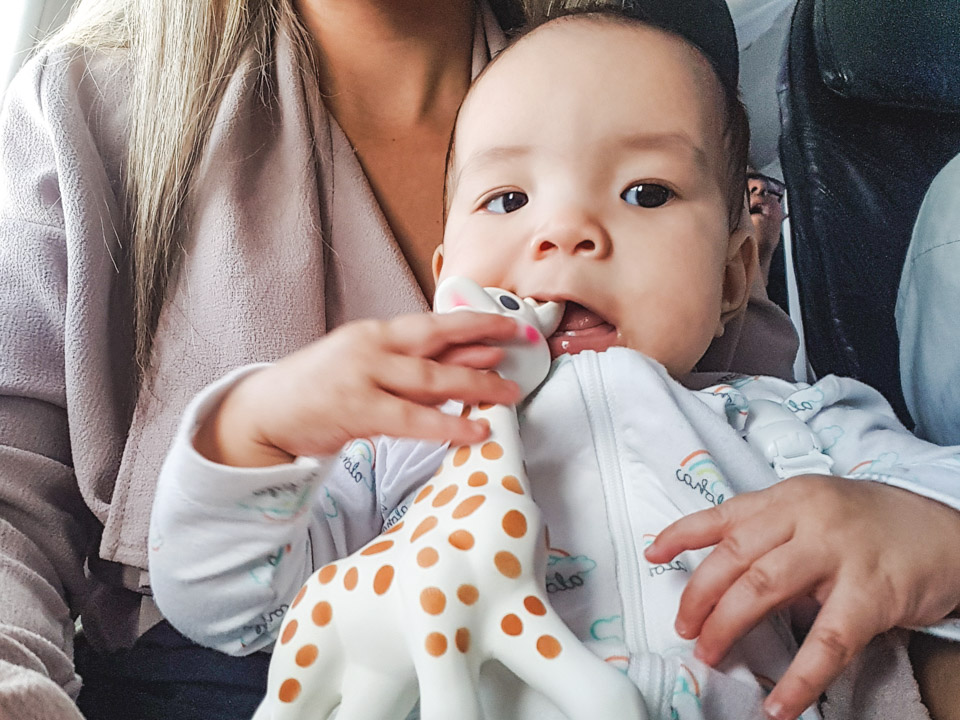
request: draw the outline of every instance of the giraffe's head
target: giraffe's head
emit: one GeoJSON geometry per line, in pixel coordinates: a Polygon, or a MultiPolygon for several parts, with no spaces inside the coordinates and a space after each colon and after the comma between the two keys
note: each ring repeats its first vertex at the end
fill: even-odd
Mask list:
{"type": "Polygon", "coordinates": [[[501,314],[515,318],[518,323],[518,334],[512,342],[503,346],[507,354],[496,369],[504,377],[518,383],[525,398],[543,381],[550,368],[550,352],[545,338],[551,335],[559,325],[564,313],[564,303],[550,302],[541,303],[530,298],[521,298],[505,290],[490,287],[484,288],[469,278],[458,276],[453,276],[445,279],[437,288],[434,300],[434,312],[470,311],[501,314]]]}

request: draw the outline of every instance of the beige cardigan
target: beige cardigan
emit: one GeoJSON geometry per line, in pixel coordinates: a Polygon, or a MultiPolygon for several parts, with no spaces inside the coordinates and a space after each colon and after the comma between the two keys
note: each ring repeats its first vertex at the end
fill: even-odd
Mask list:
{"type": "MultiPolygon", "coordinates": [[[[314,86],[295,64],[288,37],[281,31],[276,39],[271,92],[262,92],[250,57],[240,65],[229,86],[199,176],[184,253],[159,322],[149,382],[137,389],[134,384],[129,286],[122,259],[126,240],[119,204],[128,76],[125,52],[88,54],[49,50],[30,61],[10,87],[0,117],[0,717],[64,717],[68,704],[56,684],[75,697],[80,685],[72,667],[73,616],[82,611],[85,631],[93,643],[106,649],[129,645],[140,633],[140,590],[146,589],[146,542],[155,478],[184,406],[200,388],[240,364],[280,358],[346,321],[428,309],[428,304],[391,234],[347,138],[324,109],[314,86]]],[[[746,319],[732,325],[709,368],[788,374],[796,344],[786,318],[760,299],[746,319]]],[[[490,10],[483,8],[475,33],[474,74],[505,42],[490,10]]]]}

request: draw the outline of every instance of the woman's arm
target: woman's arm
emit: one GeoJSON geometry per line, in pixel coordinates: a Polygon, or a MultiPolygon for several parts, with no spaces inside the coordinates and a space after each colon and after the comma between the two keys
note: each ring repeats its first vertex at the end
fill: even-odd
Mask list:
{"type": "Polygon", "coordinates": [[[58,180],[59,164],[48,127],[44,66],[34,61],[10,86],[0,118],[0,391],[0,707],[6,717],[32,717],[38,710],[36,703],[49,701],[51,707],[69,707],[65,692],[74,698],[81,687],[72,662],[74,619],[88,590],[83,561],[96,536],[96,522],[80,493],[74,472],[67,416],[64,365],[64,313],[68,300],[66,239],[58,180]]]}

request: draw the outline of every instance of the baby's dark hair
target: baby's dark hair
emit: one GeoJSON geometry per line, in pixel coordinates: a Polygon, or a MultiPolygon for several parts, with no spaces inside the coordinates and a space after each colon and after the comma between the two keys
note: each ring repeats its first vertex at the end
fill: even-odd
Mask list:
{"type": "MultiPolygon", "coordinates": [[[[730,73],[719,70],[712,57],[674,26],[651,16],[635,3],[624,2],[623,6],[611,5],[609,0],[567,0],[567,2],[550,2],[540,13],[533,13],[527,23],[516,32],[507,45],[481,72],[470,87],[475,86],[487,71],[527,35],[543,25],[565,17],[581,17],[599,22],[608,22],[631,26],[640,25],[657,29],[678,37],[695,49],[708,61],[723,92],[724,120],[722,135],[726,151],[725,175],[728,189],[729,222],[731,230],[736,228],[741,220],[747,189],[746,179],[750,136],[748,117],[737,88],[730,79],[730,73]]],[[[448,149],[444,187],[444,213],[448,207],[449,182],[454,156],[455,125],[448,149]]],[[[732,52],[738,51],[734,44],[732,52]]]]}

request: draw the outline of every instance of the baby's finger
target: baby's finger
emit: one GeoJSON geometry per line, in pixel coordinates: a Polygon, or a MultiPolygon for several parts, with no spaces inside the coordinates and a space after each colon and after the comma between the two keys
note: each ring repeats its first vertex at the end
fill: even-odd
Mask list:
{"type": "Polygon", "coordinates": [[[430,359],[409,357],[401,355],[391,355],[379,364],[372,379],[381,388],[399,397],[426,405],[437,405],[451,399],[472,403],[477,402],[486,402],[498,404],[512,404],[519,400],[520,392],[516,383],[502,378],[495,373],[456,365],[445,365],[430,359]]]}
{"type": "MultiPolygon", "coordinates": [[[[753,584],[760,582],[763,578],[752,573],[762,573],[767,565],[760,562],[790,539],[790,526],[786,523],[771,523],[761,519],[753,522],[748,520],[735,527],[717,543],[715,547],[693,573],[682,594],[675,626],[681,636],[690,638],[702,634],[703,623],[707,618],[716,615],[715,607],[737,587],[738,595],[743,595],[743,583],[753,584]]],[[[751,605],[744,605],[741,610],[753,609],[751,605]]]]}
{"type": "Polygon", "coordinates": [[[798,562],[796,551],[788,543],[779,545],[752,562],[718,598],[716,604],[708,614],[700,627],[695,656],[712,666],[720,662],[735,642],[748,632],[770,612],[789,603],[792,599],[809,593],[821,578],[815,564],[798,562]]]}
{"type": "Polygon", "coordinates": [[[654,541],[644,552],[645,558],[650,562],[659,564],[672,561],[680,552],[708,547],[720,542],[740,516],[738,509],[735,505],[744,498],[731,499],[715,507],[687,515],[676,521],[660,532],[654,541]]]}
{"type": "Polygon", "coordinates": [[[455,347],[445,351],[433,359],[442,364],[458,365],[478,369],[493,369],[502,361],[505,355],[505,351],[502,347],[481,345],[468,345],[455,347]]]}
{"type": "Polygon", "coordinates": [[[377,418],[376,434],[445,442],[453,444],[469,444],[483,441],[490,433],[487,425],[458,416],[445,413],[436,408],[386,395],[382,401],[378,401],[371,411],[377,418]]]}
{"type": "Polygon", "coordinates": [[[818,699],[820,695],[869,641],[877,634],[887,629],[876,624],[875,615],[865,610],[863,601],[853,587],[842,588],[838,586],[827,600],[793,661],[764,703],[764,709],[770,717],[779,720],[792,720],[818,699]]]}
{"type": "Polygon", "coordinates": [[[517,324],[514,319],[496,314],[464,311],[442,314],[407,315],[385,323],[382,339],[383,347],[398,354],[423,357],[435,357],[455,346],[505,342],[517,336],[517,324]]]}

